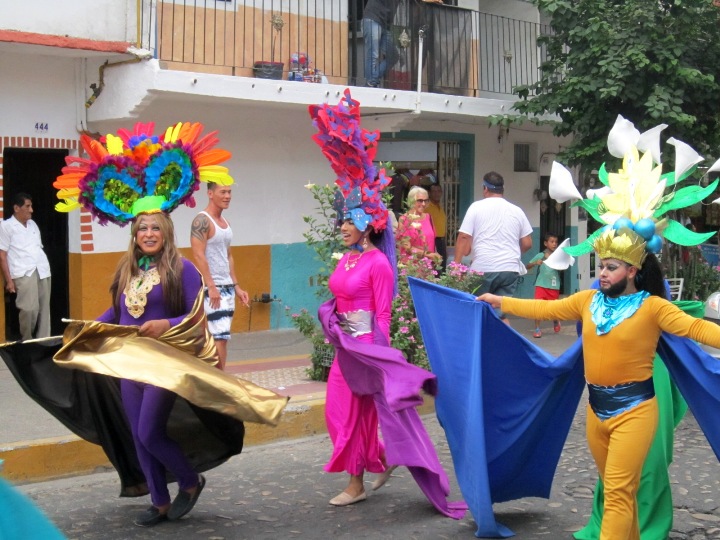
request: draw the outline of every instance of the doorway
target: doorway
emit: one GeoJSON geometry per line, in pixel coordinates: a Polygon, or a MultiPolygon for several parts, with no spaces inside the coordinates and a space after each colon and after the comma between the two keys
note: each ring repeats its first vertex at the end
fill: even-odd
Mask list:
{"type": "MultiPolygon", "coordinates": [[[[567,214],[567,203],[560,203],[546,195],[540,202],[540,226],[539,249],[544,250],[543,243],[545,234],[550,233],[558,235],[558,241],[561,242],[567,237],[566,218],[567,214]]],[[[549,194],[549,186],[550,176],[540,176],[540,193],[545,194],[549,194]]],[[[560,272],[561,284],[560,292],[569,293],[566,289],[566,272],[560,272]]]]}
{"type": "MultiPolygon", "coordinates": [[[[39,227],[44,248],[50,263],[52,277],[51,300],[51,335],[61,335],[65,325],[61,320],[69,314],[68,247],[68,221],[67,214],[54,211],[57,201],[56,190],[52,185],[65,163],[65,158],[68,154],[68,150],[20,148],[5,148],[3,155],[3,180],[4,220],[13,216],[13,198],[17,193],[22,192],[29,194],[33,202],[33,219],[39,227]]],[[[13,295],[5,293],[5,335],[7,341],[19,339],[18,318],[13,295]]]]}

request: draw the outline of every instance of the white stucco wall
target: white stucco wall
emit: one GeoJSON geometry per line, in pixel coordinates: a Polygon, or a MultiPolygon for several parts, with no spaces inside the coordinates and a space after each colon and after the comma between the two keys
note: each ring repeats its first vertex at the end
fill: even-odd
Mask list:
{"type": "MultiPolygon", "coordinates": [[[[331,183],[335,180],[329,164],[311,138],[313,130],[310,118],[305,110],[295,110],[276,113],[274,117],[268,116],[267,110],[228,104],[188,106],[179,102],[176,106],[168,104],[157,107],[142,121],[154,121],[158,132],[178,121],[201,121],[206,127],[206,131],[219,130],[220,147],[232,151],[232,160],[227,164],[236,182],[233,188],[233,201],[227,215],[234,232],[233,245],[258,245],[303,242],[302,233],[306,228],[301,216],[312,213],[315,203],[304,185],[310,182],[321,184],[331,183]]],[[[192,219],[207,203],[205,185],[196,193],[197,207],[193,209],[182,207],[173,213],[179,246],[189,247],[189,232],[192,219]]],[[[102,227],[94,226],[96,251],[108,252],[124,250],[127,246],[127,233],[114,226],[102,227]]],[[[132,128],[134,121],[127,121],[104,129],[132,128]]]]}
{"type": "Polygon", "coordinates": [[[3,98],[0,104],[0,133],[6,136],[40,136],[58,138],[77,138],[75,98],[76,59],[17,54],[1,54],[0,59],[0,73],[13,75],[0,77],[0,92],[3,98]],[[35,123],[47,124],[49,130],[40,132],[35,129],[35,123]]]}
{"type": "MultiPolygon", "coordinates": [[[[312,140],[313,128],[305,107],[285,106],[275,108],[220,99],[213,103],[195,103],[178,96],[177,101],[165,100],[159,105],[151,106],[139,116],[142,121],[154,121],[158,132],[178,121],[200,121],[206,125],[206,130],[218,130],[222,146],[234,154],[228,165],[237,183],[233,190],[234,200],[228,215],[235,232],[234,245],[259,245],[303,242],[302,232],[306,229],[301,217],[312,212],[316,204],[303,186],[308,183],[330,183],[335,180],[330,166],[312,140]]],[[[89,62],[86,70],[82,68],[85,61],[43,56],[1,55],[0,71],[17,75],[0,79],[0,88],[6,97],[0,117],[0,133],[15,136],[35,136],[34,123],[48,123],[48,137],[76,138],[78,121],[84,112],[86,74],[94,73],[96,61],[89,62]]],[[[513,143],[518,142],[538,143],[537,155],[558,151],[558,141],[535,126],[513,128],[498,141],[499,128],[488,128],[483,121],[465,118],[466,122],[443,120],[427,121],[422,116],[407,129],[414,131],[471,133],[475,135],[475,194],[479,196],[482,175],[491,169],[500,172],[507,180],[506,196],[527,210],[533,225],[537,227],[539,211],[531,194],[538,184],[539,173],[513,173],[513,143]]],[[[127,245],[127,231],[115,226],[102,227],[94,225],[95,249],[101,252],[123,251],[127,245]]],[[[180,247],[189,246],[189,228],[195,213],[206,205],[205,186],[197,194],[197,209],[181,208],[174,213],[180,247]]],[[[137,119],[127,119],[90,123],[89,131],[114,132],[120,127],[131,129],[137,119]]],[[[107,75],[108,86],[93,107],[114,96],[115,76],[107,75]]],[[[78,234],[71,234],[71,252],[79,252],[78,234]]],[[[384,159],[398,159],[393,153],[381,150],[384,159]]],[[[79,229],[73,218],[70,229],[79,229]]]]}
{"type": "Polygon", "coordinates": [[[108,41],[135,41],[136,0],[35,0],[31,2],[13,2],[9,0],[2,0],[0,7],[0,29],[108,41]]]}
{"type": "MultiPolygon", "coordinates": [[[[218,130],[222,148],[234,152],[229,167],[236,181],[233,191],[233,200],[228,216],[235,232],[234,245],[284,244],[303,241],[302,232],[306,229],[301,217],[313,211],[315,204],[304,185],[309,182],[321,184],[334,182],[332,170],[311,138],[313,127],[305,110],[278,111],[271,118],[266,109],[227,104],[184,106],[179,103],[176,107],[168,104],[156,108],[143,121],[156,121],[156,132],[179,120],[202,121],[208,130],[218,130]]],[[[449,131],[474,133],[476,139],[475,174],[475,194],[481,193],[482,174],[494,169],[506,177],[506,197],[526,210],[534,226],[538,226],[539,206],[533,198],[533,191],[538,185],[539,172],[513,173],[513,146],[516,141],[538,143],[538,153],[558,151],[558,142],[547,133],[529,128],[523,131],[511,129],[501,142],[497,141],[497,128],[489,129],[483,124],[466,126],[444,122],[421,122],[413,131],[449,131]]],[[[177,228],[179,246],[189,246],[189,226],[196,212],[206,204],[205,186],[197,194],[198,209],[179,208],[173,215],[177,228]]],[[[126,248],[127,234],[118,235],[115,227],[95,227],[96,249],[104,251],[117,251],[126,248]]],[[[384,159],[396,159],[392,152],[380,150],[384,159]]],[[[132,128],[133,121],[113,126],[113,131],[120,127],[132,128]]]]}

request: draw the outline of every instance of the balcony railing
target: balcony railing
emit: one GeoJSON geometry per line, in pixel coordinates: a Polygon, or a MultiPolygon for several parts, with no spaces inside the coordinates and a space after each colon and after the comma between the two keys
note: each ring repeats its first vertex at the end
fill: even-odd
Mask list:
{"type": "MultiPolygon", "coordinates": [[[[151,50],[166,68],[241,76],[287,79],[353,85],[365,85],[364,52],[361,17],[353,0],[139,0],[141,47],[151,50]]],[[[545,50],[537,44],[538,36],[550,30],[546,26],[465,9],[410,0],[400,4],[392,29],[393,45],[397,59],[387,72],[382,86],[399,89],[415,89],[420,71],[423,91],[480,97],[483,93],[511,94],[514,86],[535,82],[545,50]]]]}

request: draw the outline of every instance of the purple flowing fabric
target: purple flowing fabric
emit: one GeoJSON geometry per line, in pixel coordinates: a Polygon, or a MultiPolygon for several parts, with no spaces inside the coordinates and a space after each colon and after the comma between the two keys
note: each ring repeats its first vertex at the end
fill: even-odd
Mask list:
{"type": "Polygon", "coordinates": [[[337,352],[336,360],[349,387],[354,393],[373,396],[386,449],[386,459],[389,464],[406,466],[429,501],[443,514],[454,519],[462,519],[468,508],[464,501],[448,502],[449,488],[448,478],[438,459],[434,446],[415,407],[424,403],[419,393],[421,389],[432,395],[436,395],[437,385],[435,375],[407,362],[401,352],[384,344],[370,344],[361,342],[344,332],[340,326],[335,307],[335,300],[331,300],[320,306],[318,315],[326,336],[337,352]]]}

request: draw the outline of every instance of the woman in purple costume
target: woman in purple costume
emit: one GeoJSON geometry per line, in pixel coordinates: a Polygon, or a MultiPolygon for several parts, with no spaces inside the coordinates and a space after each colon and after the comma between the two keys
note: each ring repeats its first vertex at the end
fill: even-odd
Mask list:
{"type": "MultiPolygon", "coordinates": [[[[97,320],[101,322],[140,326],[139,335],[155,339],[179,323],[191,312],[202,283],[200,275],[192,264],[181,257],[176,247],[173,223],[165,213],[139,214],[132,224],[130,245],[127,252],[119,262],[111,287],[113,305],[97,320]]],[[[191,510],[205,484],[204,477],[195,472],[178,444],[166,434],[166,425],[176,397],[175,393],[153,385],[122,379],[121,388],[123,405],[128,418],[141,468],[147,480],[153,505],[135,519],[135,525],[150,527],[168,519],[177,520],[191,510]],[[171,472],[179,483],[179,492],[172,504],[167,486],[166,471],[171,472]]]]}
{"type": "MultiPolygon", "coordinates": [[[[387,258],[370,240],[370,227],[362,232],[348,219],[343,221],[341,232],[344,245],[351,248],[342,258],[329,280],[329,287],[337,302],[336,309],[345,331],[363,343],[376,343],[375,335],[379,334],[388,342],[394,284],[394,273],[387,258]]],[[[363,485],[363,472],[384,473],[372,486],[376,489],[386,482],[392,469],[385,463],[384,447],[378,436],[378,417],[372,395],[355,395],[347,385],[337,361],[333,362],[328,379],[326,402],[326,417],[327,427],[334,447],[332,457],[324,469],[328,472],[339,472],[346,471],[351,475],[348,487],[339,495],[331,500],[330,505],[343,506],[364,500],[366,496],[363,485]]]]}

